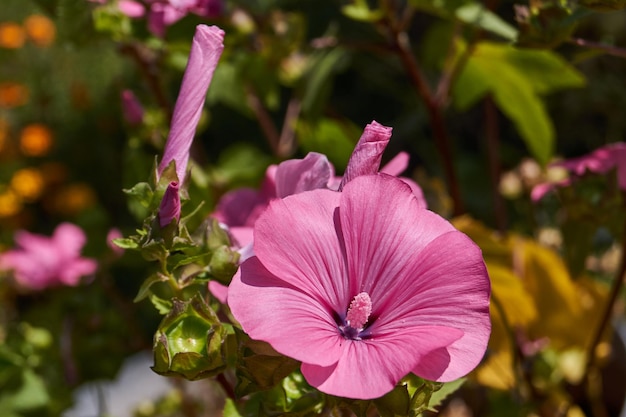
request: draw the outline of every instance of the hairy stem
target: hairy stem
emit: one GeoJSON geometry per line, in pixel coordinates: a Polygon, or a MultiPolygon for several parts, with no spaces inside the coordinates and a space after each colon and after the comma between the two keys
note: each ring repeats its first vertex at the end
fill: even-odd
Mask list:
{"type": "Polygon", "coordinates": [[[587,48],[600,50],[609,55],[626,58],[626,49],[621,48],[610,45],[594,42],[579,38],[573,38],[569,40],[569,42],[576,45],[587,48]]]}

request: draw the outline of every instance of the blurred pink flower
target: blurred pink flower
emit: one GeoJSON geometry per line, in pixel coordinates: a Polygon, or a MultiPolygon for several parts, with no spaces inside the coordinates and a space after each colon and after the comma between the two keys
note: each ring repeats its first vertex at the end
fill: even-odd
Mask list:
{"type": "Polygon", "coordinates": [[[106,239],[107,246],[112,250],[115,255],[120,256],[124,254],[124,249],[118,246],[114,243],[114,239],[123,238],[122,232],[117,228],[111,228],[107,234],[106,239]]]}
{"type": "Polygon", "coordinates": [[[215,18],[220,16],[223,12],[223,0],[150,0],[150,9],[148,15],[148,28],[154,34],[161,37],[165,35],[166,28],[186,16],[187,14],[192,13],[205,18],[215,18]]]}
{"type": "Polygon", "coordinates": [[[122,110],[124,118],[128,124],[133,126],[140,125],[143,121],[144,114],[144,110],[141,104],[135,95],[131,90],[126,89],[122,91],[121,96],[122,106],[122,110]]]}
{"type": "MultiPolygon", "coordinates": [[[[570,174],[576,177],[581,177],[587,173],[600,174],[604,174],[615,169],[617,174],[618,185],[620,189],[626,191],[626,143],[620,142],[610,144],[599,148],[588,154],[580,157],[554,163],[552,166],[565,168],[570,174]]],[[[558,187],[568,186],[572,184],[572,177],[552,183],[542,183],[535,186],[530,194],[533,201],[538,201],[549,192],[558,187]]]]}
{"type": "MultiPolygon", "coordinates": [[[[338,178],[334,176],[334,168],[325,155],[311,152],[303,159],[286,160],[277,166],[273,165],[268,168],[260,190],[249,188],[238,189],[225,194],[219,201],[213,216],[228,226],[231,233],[242,247],[252,242],[252,228],[256,220],[273,199],[316,189],[325,189],[339,190],[350,181],[358,176],[382,172],[397,176],[405,170],[408,164],[408,155],[404,153],[398,155],[384,167],[380,168],[383,153],[391,137],[392,129],[374,121],[365,127],[364,131],[352,154],[343,177],[338,178]]],[[[420,207],[426,208],[426,202],[419,186],[409,179],[401,179],[410,185],[416,196],[420,207]]]]}
{"type": "Polygon", "coordinates": [[[479,363],[485,352],[490,333],[489,302],[490,284],[480,249],[466,236],[441,217],[421,207],[408,186],[396,178],[384,174],[359,176],[345,184],[341,193],[320,189],[273,200],[255,224],[254,256],[245,261],[229,286],[228,303],[235,318],[253,339],[267,342],[280,353],[302,362],[301,372],[311,385],[326,393],[343,397],[365,399],[380,397],[391,390],[406,375],[411,372],[428,380],[451,381],[468,373],[479,363]]]}
{"type": "Polygon", "coordinates": [[[52,286],[63,285],[76,286],[82,276],[93,274],[97,268],[96,260],[81,257],[80,253],[86,241],[86,237],[83,231],[78,226],[68,223],[62,223],[56,228],[51,238],[23,231],[17,232],[15,238],[18,248],[0,254],[0,269],[13,271],[15,279],[20,286],[35,290],[40,290],[52,286]]]}
{"type": "Polygon", "coordinates": [[[165,147],[164,154],[159,167],[159,175],[172,161],[176,161],[176,170],[180,184],[184,182],[191,144],[194,138],[196,128],[201,115],[209,85],[224,47],[223,43],[224,32],[216,26],[197,25],[189,58],[173,113],[170,130],[165,147]]]}

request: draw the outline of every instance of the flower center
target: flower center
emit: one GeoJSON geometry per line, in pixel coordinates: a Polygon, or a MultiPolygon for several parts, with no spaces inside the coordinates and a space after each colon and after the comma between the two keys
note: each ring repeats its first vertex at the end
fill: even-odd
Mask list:
{"type": "Polygon", "coordinates": [[[361,340],[360,334],[365,327],[369,319],[372,309],[372,304],[370,296],[365,292],[361,292],[355,296],[351,302],[347,312],[346,320],[344,325],[340,326],[340,330],[343,336],[350,339],[361,340]]]}

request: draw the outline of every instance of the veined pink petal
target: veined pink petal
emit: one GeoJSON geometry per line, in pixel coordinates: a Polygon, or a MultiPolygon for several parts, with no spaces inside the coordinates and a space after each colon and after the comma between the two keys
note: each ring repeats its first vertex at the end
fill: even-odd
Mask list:
{"type": "MultiPolygon", "coordinates": [[[[361,291],[368,292],[373,301],[384,298],[394,286],[402,285],[406,282],[401,278],[409,261],[414,258],[433,240],[444,233],[455,230],[451,224],[439,216],[427,210],[420,209],[416,198],[405,183],[398,179],[384,174],[357,177],[348,183],[341,194],[341,198],[339,215],[346,248],[346,255],[351,292],[355,294],[361,291]]],[[[375,304],[373,314],[377,315],[375,304]]]]}
{"type": "Polygon", "coordinates": [[[391,137],[392,132],[392,128],[384,126],[375,121],[367,125],[352,154],[338,190],[341,191],[346,184],[358,176],[373,174],[377,173],[379,169],[383,153],[391,137]]]}
{"type": "Polygon", "coordinates": [[[170,131],[165,147],[163,158],[159,166],[159,174],[169,165],[172,160],[176,161],[176,170],[180,183],[184,181],[189,157],[189,153],[199,119],[201,115],[209,85],[223,49],[224,32],[216,26],[198,25],[194,36],[188,63],[185,72],[173,114],[170,131]]]}
{"type": "Polygon", "coordinates": [[[312,152],[307,154],[304,159],[294,159],[285,161],[278,165],[275,178],[276,184],[276,193],[279,198],[298,193],[326,187],[334,171],[326,156],[322,154],[312,152]]]}
{"type": "Polygon", "coordinates": [[[428,353],[450,345],[462,336],[462,332],[458,330],[433,326],[412,329],[383,338],[362,341],[344,340],[341,346],[342,354],[340,359],[335,364],[325,367],[307,363],[303,363],[301,369],[303,375],[311,385],[326,393],[343,397],[358,399],[368,399],[380,397],[393,389],[399,380],[408,374],[416,364],[420,363],[428,353]]]}
{"type": "Polygon", "coordinates": [[[240,266],[240,274],[236,274],[228,289],[228,303],[231,310],[244,329],[253,339],[265,341],[271,344],[274,349],[283,354],[299,360],[305,360],[318,365],[327,366],[336,362],[341,354],[340,345],[342,338],[339,333],[330,309],[314,294],[309,294],[306,288],[299,288],[299,283],[286,281],[271,274],[259,261],[257,257],[251,257],[240,266]]]}
{"type": "Polygon", "coordinates": [[[401,333],[408,327],[419,327],[431,325],[456,329],[462,331],[462,336],[450,346],[430,354],[429,360],[419,362],[412,371],[419,376],[431,380],[447,382],[465,375],[477,366],[483,356],[488,342],[491,329],[489,314],[489,304],[490,284],[480,249],[464,234],[455,230],[444,234],[434,240],[414,258],[406,261],[407,268],[403,273],[411,285],[391,287],[388,294],[379,300],[382,304],[377,307],[386,312],[373,324],[371,331],[374,336],[401,333]]]}
{"type": "Polygon", "coordinates": [[[345,310],[354,294],[349,294],[345,287],[347,283],[345,278],[346,274],[341,245],[335,226],[328,220],[333,218],[341,194],[328,190],[316,190],[272,201],[269,206],[256,222],[254,237],[254,251],[262,264],[277,277],[299,288],[334,311],[345,310]]]}

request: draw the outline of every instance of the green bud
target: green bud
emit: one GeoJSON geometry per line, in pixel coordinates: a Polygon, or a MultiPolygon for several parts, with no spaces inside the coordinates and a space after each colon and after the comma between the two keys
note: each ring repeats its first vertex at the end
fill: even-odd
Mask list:
{"type": "Polygon", "coordinates": [[[515,5],[516,18],[519,28],[519,36],[516,45],[522,47],[551,49],[559,45],[568,39],[571,35],[575,27],[575,19],[570,18],[572,13],[570,9],[560,4],[555,3],[551,4],[547,4],[537,8],[530,8],[520,5],[515,5]]]}
{"type": "Polygon", "coordinates": [[[238,262],[240,256],[238,252],[234,251],[228,246],[221,246],[214,251],[209,265],[210,267],[211,274],[215,279],[224,284],[229,284],[231,280],[238,268],[238,262]]]}
{"type": "Polygon", "coordinates": [[[201,296],[197,295],[188,301],[173,300],[173,308],[163,320],[155,334],[154,343],[154,353],[155,363],[152,369],[157,373],[167,376],[181,376],[189,380],[195,380],[213,376],[222,372],[226,367],[226,359],[224,353],[224,344],[227,332],[215,314],[207,305],[201,296]]]}

